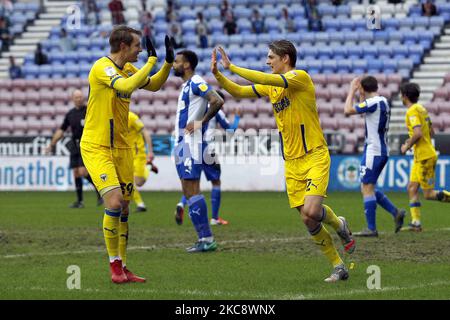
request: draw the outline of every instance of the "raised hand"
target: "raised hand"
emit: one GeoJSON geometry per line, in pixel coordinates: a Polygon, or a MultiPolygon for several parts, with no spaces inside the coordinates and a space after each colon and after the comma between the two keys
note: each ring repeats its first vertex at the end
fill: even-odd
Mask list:
{"type": "Polygon", "coordinates": [[[145,36],[145,44],[148,55],[148,57],[157,57],[157,54],[153,44],[149,36],[145,36]]]}
{"type": "Polygon", "coordinates": [[[218,73],[217,62],[217,55],[216,48],[214,48],[212,52],[211,61],[211,71],[213,74],[217,74],[218,73]]]}
{"type": "Polygon", "coordinates": [[[165,59],[167,63],[173,63],[174,61],[175,53],[174,55],[173,38],[172,36],[170,39],[168,35],[165,36],[165,41],[166,55],[165,59]]]}
{"type": "Polygon", "coordinates": [[[225,69],[229,69],[231,62],[224,49],[222,48],[224,47],[219,46],[218,48],[219,52],[221,55],[221,62],[223,66],[225,69]]]}

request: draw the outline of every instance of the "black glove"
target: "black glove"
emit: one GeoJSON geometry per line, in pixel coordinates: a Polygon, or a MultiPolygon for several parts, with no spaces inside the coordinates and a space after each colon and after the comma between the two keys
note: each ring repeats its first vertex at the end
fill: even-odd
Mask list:
{"type": "Polygon", "coordinates": [[[165,41],[166,55],[165,59],[167,63],[173,63],[174,61],[174,53],[173,42],[173,38],[169,38],[169,37],[167,34],[165,37],[165,41]]]}
{"type": "Polygon", "coordinates": [[[147,50],[148,56],[149,57],[157,57],[156,51],[152,42],[149,36],[145,36],[145,45],[147,50]]]}

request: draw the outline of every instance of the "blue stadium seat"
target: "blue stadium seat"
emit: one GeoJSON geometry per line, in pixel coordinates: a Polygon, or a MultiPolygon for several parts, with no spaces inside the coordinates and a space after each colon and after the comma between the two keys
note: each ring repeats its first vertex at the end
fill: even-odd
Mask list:
{"type": "Polygon", "coordinates": [[[74,63],[78,63],[78,52],[72,51],[65,53],[65,60],[67,64],[74,63]]]}
{"type": "MultiPolygon", "coordinates": [[[[217,7],[208,7],[207,9],[203,11],[204,18],[208,20],[213,19],[213,18],[220,19],[221,17],[220,9],[217,7]]],[[[207,2],[209,2],[208,0],[207,2]]]]}
{"type": "Polygon", "coordinates": [[[349,73],[352,69],[352,60],[346,59],[342,59],[344,60],[337,60],[337,73],[341,74],[345,74],[349,73]]]}
{"type": "Polygon", "coordinates": [[[52,65],[52,78],[61,78],[65,77],[66,71],[66,66],[61,64],[56,64],[52,65]]]}
{"type": "Polygon", "coordinates": [[[349,5],[340,5],[336,7],[338,8],[337,9],[336,14],[339,15],[343,15],[350,16],[351,12],[351,9],[349,5]]]}
{"type": "Polygon", "coordinates": [[[284,36],[285,39],[290,41],[294,43],[295,44],[300,43],[301,38],[299,34],[294,32],[292,33],[286,33],[284,36]]]}
{"type": "Polygon", "coordinates": [[[336,60],[326,59],[328,60],[323,61],[322,66],[322,72],[325,74],[330,74],[335,73],[337,68],[337,64],[336,60]]]}
{"type": "Polygon", "coordinates": [[[242,18],[246,18],[248,19],[251,17],[252,13],[252,9],[240,6],[236,6],[233,10],[233,13],[236,19],[242,18]]]}
{"type": "Polygon", "coordinates": [[[38,77],[40,69],[39,66],[32,64],[25,64],[22,69],[23,74],[26,80],[27,79],[34,79],[38,77]]]}
{"type": "Polygon", "coordinates": [[[366,72],[367,68],[367,61],[362,59],[356,59],[352,60],[352,72],[358,74],[366,72]]]}
{"type": "Polygon", "coordinates": [[[80,70],[80,69],[79,65],[75,64],[71,64],[66,66],[66,78],[69,78],[78,77],[80,70]]]}
{"type": "Polygon", "coordinates": [[[378,55],[379,59],[383,60],[388,59],[390,59],[392,55],[393,50],[391,46],[386,46],[386,45],[378,48],[378,55]]]}
{"type": "Polygon", "coordinates": [[[419,40],[419,33],[417,32],[407,32],[405,33],[404,34],[403,43],[406,45],[412,45],[418,42],[419,40]]]}
{"type": "Polygon", "coordinates": [[[331,32],[329,35],[329,39],[330,43],[333,42],[340,43],[344,42],[344,34],[340,32],[331,32]]]}
{"type": "Polygon", "coordinates": [[[78,63],[90,63],[93,59],[92,60],[92,55],[90,51],[79,51],[78,56],[78,63]]]}
{"type": "Polygon", "coordinates": [[[348,58],[351,59],[359,59],[361,57],[362,53],[362,48],[359,46],[348,46],[347,48],[348,54],[348,58]]]}
{"type": "Polygon", "coordinates": [[[330,50],[329,46],[323,45],[318,45],[316,46],[318,55],[318,59],[323,60],[330,59],[332,53],[330,50]]]}
{"type": "Polygon", "coordinates": [[[384,68],[383,72],[391,74],[391,73],[395,73],[397,69],[397,60],[395,59],[390,59],[392,60],[388,60],[384,61],[384,68]]]}
{"type": "Polygon", "coordinates": [[[400,24],[400,23],[399,19],[391,18],[387,18],[389,19],[382,19],[381,22],[385,30],[392,31],[390,30],[395,31],[399,28],[400,24]]]}
{"type": "Polygon", "coordinates": [[[375,73],[382,72],[383,68],[383,62],[382,60],[368,59],[367,67],[368,69],[368,73],[375,73]]]}
{"type": "Polygon", "coordinates": [[[430,23],[430,21],[428,17],[414,17],[412,18],[414,26],[417,27],[417,26],[428,27],[430,23]]]}
{"type": "Polygon", "coordinates": [[[77,40],[77,44],[76,46],[77,50],[89,50],[91,46],[91,40],[89,38],[85,37],[77,40]]]}
{"type": "Polygon", "coordinates": [[[247,19],[242,19],[242,18],[237,20],[237,24],[239,32],[240,33],[242,34],[247,33],[251,33],[252,31],[252,27],[251,22],[247,19]]]}
{"type": "Polygon", "coordinates": [[[315,59],[318,55],[318,49],[315,47],[304,47],[306,48],[302,49],[303,55],[305,58],[306,59],[315,59]]]}
{"type": "Polygon", "coordinates": [[[400,69],[405,69],[412,70],[414,66],[412,59],[402,59],[398,61],[397,66],[400,69]]]}
{"type": "Polygon", "coordinates": [[[230,36],[229,37],[229,44],[232,45],[232,44],[241,45],[243,44],[243,36],[240,34],[235,34],[230,36]]]}
{"type": "Polygon", "coordinates": [[[413,17],[409,18],[408,17],[406,18],[398,20],[400,21],[400,26],[402,27],[406,27],[413,28],[415,24],[415,23],[414,19],[417,19],[417,16],[416,18],[411,18],[413,17]]]}
{"type": "Polygon", "coordinates": [[[316,44],[319,43],[325,44],[328,43],[329,39],[329,34],[326,32],[319,32],[315,33],[315,40],[316,44]]]}
{"type": "Polygon", "coordinates": [[[378,40],[386,42],[390,40],[390,32],[389,32],[382,30],[378,30],[372,35],[374,35],[374,39],[375,41],[378,40]]]}
{"type": "Polygon", "coordinates": [[[348,51],[346,47],[344,46],[333,47],[333,54],[334,58],[338,60],[343,59],[345,59],[348,55],[348,51]]]}
{"type": "Polygon", "coordinates": [[[51,63],[55,63],[60,64],[67,63],[66,55],[63,52],[59,51],[57,52],[49,53],[48,56],[49,60],[51,63]]]}
{"type": "Polygon", "coordinates": [[[223,34],[223,22],[218,19],[211,19],[208,23],[208,28],[209,28],[211,33],[214,34],[223,34]]]}
{"type": "Polygon", "coordinates": [[[306,64],[305,66],[310,74],[314,74],[321,73],[322,67],[322,61],[318,60],[306,60],[306,64]]]}
{"type": "Polygon", "coordinates": [[[378,51],[377,47],[373,46],[365,46],[363,49],[363,56],[366,60],[370,60],[375,59],[378,57],[378,51]]]}
{"type": "Polygon", "coordinates": [[[249,44],[253,45],[253,44],[257,43],[257,35],[255,34],[243,34],[242,36],[244,45],[245,44],[249,44]]]}
{"type": "Polygon", "coordinates": [[[395,59],[400,59],[407,58],[409,54],[408,46],[406,45],[398,45],[400,46],[395,46],[393,49],[393,55],[395,59]]]}
{"type": "Polygon", "coordinates": [[[350,19],[342,21],[341,21],[340,25],[341,27],[341,31],[353,31],[354,27],[355,29],[355,24],[354,20],[350,19]]]}
{"type": "Polygon", "coordinates": [[[315,42],[315,38],[314,33],[310,32],[305,32],[307,33],[300,33],[300,42],[303,43],[308,43],[313,44],[315,42]]]}
{"type": "Polygon", "coordinates": [[[53,69],[51,65],[43,65],[39,66],[39,71],[38,78],[41,79],[46,79],[51,78],[52,72],[53,69]]]}
{"type": "Polygon", "coordinates": [[[266,34],[262,33],[264,34],[259,34],[257,35],[258,43],[265,43],[267,44],[271,42],[271,36],[268,34],[266,34]]]}
{"type": "Polygon", "coordinates": [[[430,17],[430,27],[439,27],[441,28],[445,23],[444,18],[440,16],[434,16],[430,17]]]}
{"type": "Polygon", "coordinates": [[[331,5],[323,4],[319,4],[317,7],[318,11],[321,16],[335,16],[337,11],[335,6],[331,5]]]}
{"type": "Polygon", "coordinates": [[[364,19],[356,19],[358,20],[354,20],[354,29],[358,31],[367,31],[367,21],[364,19]]]}
{"type": "Polygon", "coordinates": [[[297,19],[293,22],[295,23],[295,27],[297,31],[306,30],[308,30],[308,22],[304,19],[297,19]]]}
{"type": "Polygon", "coordinates": [[[328,19],[323,19],[322,22],[324,29],[330,32],[335,32],[339,30],[341,25],[339,20],[338,19],[326,18],[328,19]]]}
{"type": "Polygon", "coordinates": [[[215,34],[211,36],[212,41],[212,45],[214,46],[217,45],[228,46],[229,44],[229,38],[227,35],[221,34],[215,34]]]}
{"type": "MultiPolygon", "coordinates": [[[[374,38],[374,33],[373,31],[369,31],[365,30],[365,31],[357,31],[358,37],[359,42],[373,42],[374,38]]],[[[376,32],[378,32],[377,30],[376,32]]]]}
{"type": "Polygon", "coordinates": [[[344,41],[347,42],[354,41],[352,42],[357,42],[359,39],[359,34],[355,32],[348,32],[344,33],[344,41]]]}

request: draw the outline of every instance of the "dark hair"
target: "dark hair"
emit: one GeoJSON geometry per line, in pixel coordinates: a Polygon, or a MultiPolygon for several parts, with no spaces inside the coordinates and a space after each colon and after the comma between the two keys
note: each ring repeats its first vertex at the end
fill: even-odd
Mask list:
{"type": "Polygon", "coordinates": [[[288,55],[290,59],[290,65],[291,67],[295,67],[296,62],[297,58],[297,51],[294,45],[290,41],[286,40],[280,40],[276,41],[273,41],[273,42],[269,44],[269,49],[273,51],[276,54],[282,57],[285,55],[288,55]]]}
{"type": "Polygon", "coordinates": [[[372,76],[367,76],[361,79],[361,85],[365,92],[372,93],[372,92],[376,92],[378,89],[378,82],[376,78],[372,76]]]}
{"type": "Polygon", "coordinates": [[[222,99],[223,100],[225,101],[225,97],[222,91],[218,90],[216,90],[217,93],[222,99]]]}
{"type": "Polygon", "coordinates": [[[420,95],[420,88],[418,84],[414,83],[405,83],[401,85],[400,89],[401,95],[405,96],[413,103],[417,103],[420,95]]]}
{"type": "Polygon", "coordinates": [[[126,45],[130,46],[133,40],[133,36],[132,35],[133,33],[139,36],[139,38],[142,34],[140,31],[124,25],[119,25],[113,29],[110,35],[109,42],[111,49],[111,53],[116,53],[120,51],[120,45],[121,43],[125,43],[126,45]]]}
{"type": "Polygon", "coordinates": [[[190,50],[182,50],[177,53],[177,55],[182,55],[186,61],[188,61],[190,65],[192,70],[196,70],[195,69],[198,64],[198,58],[195,52],[194,52],[190,50]]]}

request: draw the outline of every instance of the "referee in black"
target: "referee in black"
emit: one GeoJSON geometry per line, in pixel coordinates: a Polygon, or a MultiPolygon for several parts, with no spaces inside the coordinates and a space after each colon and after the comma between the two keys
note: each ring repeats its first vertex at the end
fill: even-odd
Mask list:
{"type": "Polygon", "coordinates": [[[70,127],[72,134],[72,136],[68,146],[70,153],[70,167],[73,171],[77,197],[77,201],[70,205],[70,208],[84,208],[83,199],[83,176],[94,186],[94,190],[96,190],[97,196],[97,205],[101,205],[103,201],[101,197],[95,188],[94,184],[85,167],[80,152],[80,141],[83,131],[87,107],[84,102],[82,91],[77,89],[72,93],[72,100],[75,106],[65,116],[63,123],[53,136],[50,145],[45,150],[45,154],[50,154],[56,145],[57,142],[64,136],[64,132],[70,127]]]}

